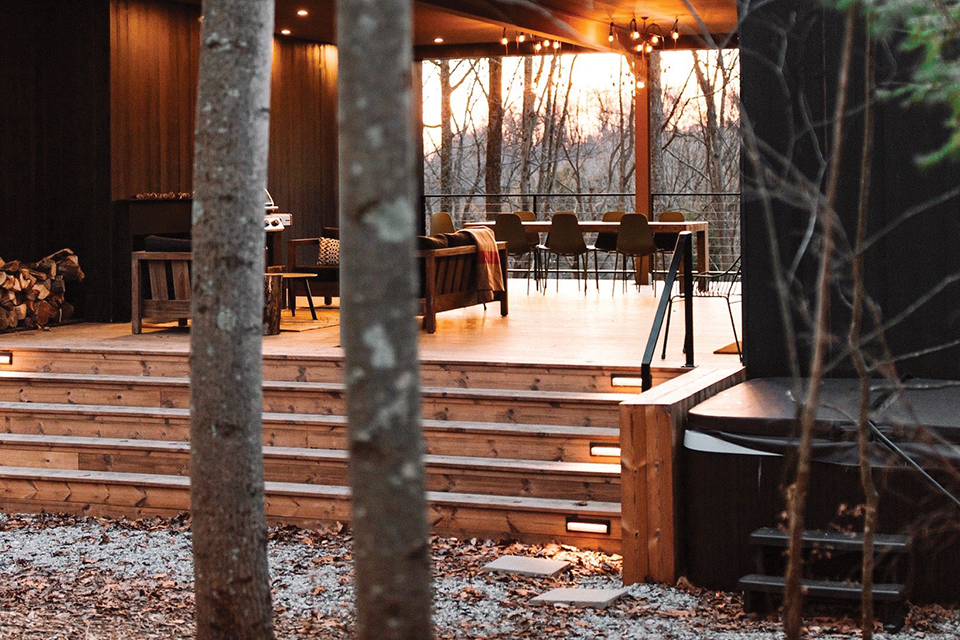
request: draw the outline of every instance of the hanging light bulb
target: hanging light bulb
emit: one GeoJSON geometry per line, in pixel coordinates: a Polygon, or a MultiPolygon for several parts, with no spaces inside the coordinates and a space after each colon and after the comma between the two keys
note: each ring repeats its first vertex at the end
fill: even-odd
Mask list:
{"type": "Polygon", "coordinates": [[[647,43],[645,47],[645,51],[648,55],[649,54],[653,51],[653,46],[649,43],[647,43]]]}
{"type": "Polygon", "coordinates": [[[636,83],[636,88],[639,89],[644,89],[645,87],[645,82],[642,80],[638,80],[636,83]]]}
{"type": "Polygon", "coordinates": [[[636,50],[638,53],[642,53],[644,48],[642,43],[636,45],[636,50]]]}
{"type": "Polygon", "coordinates": [[[633,18],[630,23],[630,35],[631,39],[636,40],[640,38],[640,31],[639,33],[637,22],[635,18],[633,18]]]}
{"type": "Polygon", "coordinates": [[[553,43],[553,47],[555,50],[559,50],[561,47],[561,43],[559,40],[555,40],[553,43]]]}
{"type": "Polygon", "coordinates": [[[650,38],[650,43],[654,46],[658,45],[660,41],[660,37],[656,34],[652,34],[650,38]]]}
{"type": "Polygon", "coordinates": [[[540,52],[542,48],[542,46],[540,42],[536,42],[534,46],[534,48],[536,52],[540,52]]]}
{"type": "Polygon", "coordinates": [[[521,44],[525,42],[526,38],[525,34],[521,31],[517,39],[520,44],[521,42],[521,44]]]}
{"type": "Polygon", "coordinates": [[[543,47],[548,48],[551,46],[551,41],[548,39],[544,39],[542,43],[543,47]]]}
{"type": "Polygon", "coordinates": [[[610,24],[608,39],[608,42],[612,43],[614,40],[614,24],[612,21],[610,24]]]}
{"type": "Polygon", "coordinates": [[[504,28],[503,31],[501,41],[500,41],[502,45],[507,46],[508,42],[508,40],[506,32],[506,28],[504,28]]]}

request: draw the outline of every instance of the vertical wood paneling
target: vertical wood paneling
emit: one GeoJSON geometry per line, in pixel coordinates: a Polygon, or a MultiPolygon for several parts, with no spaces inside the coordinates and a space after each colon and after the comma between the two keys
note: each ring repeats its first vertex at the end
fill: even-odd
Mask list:
{"type": "Polygon", "coordinates": [[[278,38],[274,43],[273,72],[271,90],[271,113],[268,187],[281,209],[294,215],[293,228],[287,231],[288,237],[319,236],[322,226],[337,226],[337,194],[336,190],[337,160],[336,111],[336,49],[331,46],[278,38]]]}
{"type": "Polygon", "coordinates": [[[138,0],[114,0],[111,5],[111,65],[112,195],[115,200],[125,199],[141,192],[190,192],[192,188],[193,135],[199,48],[199,8],[188,5],[138,0]]]}

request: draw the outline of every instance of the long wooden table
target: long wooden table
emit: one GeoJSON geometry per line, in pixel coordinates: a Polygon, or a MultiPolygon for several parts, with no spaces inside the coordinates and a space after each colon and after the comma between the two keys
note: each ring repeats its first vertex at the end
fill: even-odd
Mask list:
{"type": "MultiPolygon", "coordinates": [[[[677,233],[688,230],[696,236],[696,261],[697,271],[702,273],[709,270],[709,246],[708,239],[709,223],[705,221],[684,221],[682,222],[650,222],[649,227],[653,233],[677,233]]],[[[609,232],[616,233],[619,228],[620,222],[608,222],[588,220],[580,220],[579,225],[581,231],[586,233],[597,232],[609,232]]],[[[544,220],[526,221],[522,223],[525,230],[543,233],[548,232],[550,228],[550,221],[544,220]]],[[[483,227],[494,228],[495,221],[486,221],[465,222],[464,227],[470,228],[483,227]]],[[[647,258],[644,258],[644,264],[639,270],[639,280],[641,284],[647,284],[649,270],[646,264],[647,258]]]]}

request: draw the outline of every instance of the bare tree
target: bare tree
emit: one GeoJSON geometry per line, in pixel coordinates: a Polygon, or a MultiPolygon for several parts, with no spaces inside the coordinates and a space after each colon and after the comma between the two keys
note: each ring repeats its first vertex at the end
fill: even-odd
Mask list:
{"type": "Polygon", "coordinates": [[[445,59],[439,61],[440,71],[441,103],[441,135],[440,158],[440,193],[445,194],[440,203],[441,210],[449,212],[452,207],[452,202],[447,194],[453,193],[453,154],[452,99],[453,87],[451,81],[451,69],[449,60],[445,59]]]}
{"type": "Polygon", "coordinates": [[[339,124],[341,169],[341,308],[345,357],[356,579],[357,637],[361,640],[430,638],[430,602],[429,531],[426,516],[417,349],[415,255],[416,217],[412,118],[402,116],[411,112],[412,10],[411,0],[383,0],[377,4],[359,0],[341,0],[338,5],[340,107],[339,124]]]}
{"type": "Polygon", "coordinates": [[[502,57],[489,58],[489,77],[487,101],[488,107],[488,120],[486,141],[485,166],[485,192],[488,197],[486,203],[487,211],[500,211],[500,199],[489,197],[499,195],[501,191],[503,123],[502,72],[502,57]]]}
{"type": "Polygon", "coordinates": [[[261,365],[264,235],[262,223],[269,119],[269,100],[274,4],[271,0],[205,0],[197,111],[193,217],[193,284],[190,370],[191,386],[191,498],[197,637],[203,639],[272,639],[270,592],[266,547],[262,445],[262,378],[261,365]]]}

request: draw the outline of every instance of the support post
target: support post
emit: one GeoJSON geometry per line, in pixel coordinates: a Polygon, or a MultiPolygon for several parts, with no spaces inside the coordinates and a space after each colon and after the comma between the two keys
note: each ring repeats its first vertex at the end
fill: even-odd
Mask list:
{"type": "Polygon", "coordinates": [[[678,453],[682,444],[683,427],[688,411],[697,404],[721,391],[746,380],[744,368],[701,367],[662,384],[621,405],[620,425],[621,437],[622,544],[624,586],[646,581],[674,583],[679,575],[678,546],[678,453]]]}
{"type": "MultiPolygon", "coordinates": [[[[649,66],[641,58],[636,65],[636,83],[643,82],[643,88],[635,90],[634,96],[635,104],[635,212],[644,214],[648,220],[652,220],[651,182],[652,184],[651,168],[650,94],[649,66]]],[[[639,284],[649,284],[650,256],[644,256],[639,267],[638,280],[639,284]]]]}

